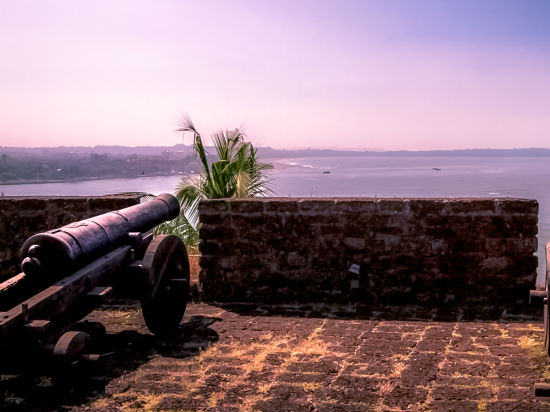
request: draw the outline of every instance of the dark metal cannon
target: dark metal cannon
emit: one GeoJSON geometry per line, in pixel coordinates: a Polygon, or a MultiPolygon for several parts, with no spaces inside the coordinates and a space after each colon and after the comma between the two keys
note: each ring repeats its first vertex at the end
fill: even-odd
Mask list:
{"type": "Polygon", "coordinates": [[[179,204],[173,195],[161,194],[149,202],[110,212],[32,236],[24,242],[20,253],[23,258],[22,269],[25,274],[31,276],[38,276],[59,277],[74,270],[112,248],[124,242],[131,233],[148,231],[153,227],[165,221],[175,218],[179,213],[179,204]]]}
{"type": "MultiPolygon", "coordinates": [[[[544,339],[545,352],[550,358],[550,287],[549,289],[550,281],[550,242],[547,242],[545,249],[546,270],[545,277],[545,288],[537,290],[530,290],[530,302],[535,303],[543,304],[544,339]]],[[[535,386],[535,395],[539,397],[550,398],[550,383],[537,383],[535,386]]]]}
{"type": "Polygon", "coordinates": [[[171,195],[162,193],[151,201],[70,224],[61,228],[34,235],[25,241],[21,250],[23,272],[0,284],[0,353],[10,353],[12,349],[46,350],[59,357],[72,359],[77,356],[95,360],[99,355],[83,355],[91,334],[79,321],[110,296],[113,291],[120,297],[140,300],[144,319],[149,329],[156,335],[168,335],[177,330],[186,308],[189,292],[189,266],[186,248],[178,236],[162,235],[153,238],[152,229],[160,223],[177,217],[180,210],[179,202],[171,195]]]}

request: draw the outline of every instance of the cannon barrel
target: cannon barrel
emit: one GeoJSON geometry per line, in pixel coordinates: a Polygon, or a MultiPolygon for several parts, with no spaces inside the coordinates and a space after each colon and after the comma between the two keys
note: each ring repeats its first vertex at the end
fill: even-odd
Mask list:
{"type": "Polygon", "coordinates": [[[128,235],[132,232],[147,232],[162,222],[173,219],[178,216],[180,209],[179,203],[175,197],[165,193],[156,197],[151,201],[133,206],[117,211],[110,212],[64,226],[60,228],[33,235],[25,241],[21,249],[22,269],[27,276],[44,276],[59,278],[74,270],[83,266],[113,248],[129,240],[128,235]]]}

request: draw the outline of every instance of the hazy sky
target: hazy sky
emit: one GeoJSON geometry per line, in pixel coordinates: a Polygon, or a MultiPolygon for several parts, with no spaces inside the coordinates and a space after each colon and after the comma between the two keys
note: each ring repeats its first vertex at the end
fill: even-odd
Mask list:
{"type": "Polygon", "coordinates": [[[181,142],[181,135],[174,131],[183,114],[188,113],[204,136],[218,129],[244,126],[254,144],[278,147],[306,147],[408,149],[550,147],[550,1],[546,0],[413,0],[268,1],[100,0],[0,0],[0,146],[39,146],[112,144],[131,145],[170,145],[181,142]]]}

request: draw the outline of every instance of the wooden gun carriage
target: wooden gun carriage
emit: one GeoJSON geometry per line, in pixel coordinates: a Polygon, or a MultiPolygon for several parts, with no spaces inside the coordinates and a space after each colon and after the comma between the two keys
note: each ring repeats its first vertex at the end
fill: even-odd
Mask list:
{"type": "MultiPolygon", "coordinates": [[[[550,242],[547,242],[545,248],[545,259],[546,263],[545,284],[545,289],[541,290],[530,290],[530,302],[542,304],[543,308],[544,336],[544,346],[546,355],[550,357],[550,242]]],[[[550,398],[550,383],[537,383],[535,386],[535,395],[541,397],[550,398]]]]}
{"type": "Polygon", "coordinates": [[[162,194],[147,202],[70,224],[61,228],[34,235],[25,241],[21,249],[23,272],[0,284],[0,354],[11,356],[14,352],[33,353],[45,351],[65,360],[96,359],[102,355],[85,353],[93,333],[79,321],[108,298],[113,291],[121,298],[140,300],[144,319],[150,331],[158,336],[170,335],[177,330],[185,312],[189,294],[189,264],[185,246],[177,236],[163,235],[152,238],[152,229],[160,223],[177,217],[181,209],[176,198],[169,194],[162,194]]]}

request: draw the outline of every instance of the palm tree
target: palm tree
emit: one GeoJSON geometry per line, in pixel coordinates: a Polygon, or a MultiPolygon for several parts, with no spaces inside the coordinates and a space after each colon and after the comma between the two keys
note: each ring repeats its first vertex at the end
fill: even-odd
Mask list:
{"type": "Polygon", "coordinates": [[[258,162],[257,152],[250,142],[245,141],[245,134],[239,129],[220,131],[214,133],[212,137],[218,160],[209,163],[200,133],[197,131],[190,118],[186,116],[177,131],[193,132],[193,151],[200,161],[202,169],[198,181],[190,183],[188,179],[182,178],[176,188],[176,196],[180,202],[181,208],[180,215],[174,220],[163,225],[157,229],[156,233],[172,233],[180,235],[188,246],[195,247],[200,239],[198,235],[199,221],[198,206],[201,199],[238,198],[258,196],[264,196],[270,193],[269,180],[265,175],[265,170],[272,166],[258,162]]]}

